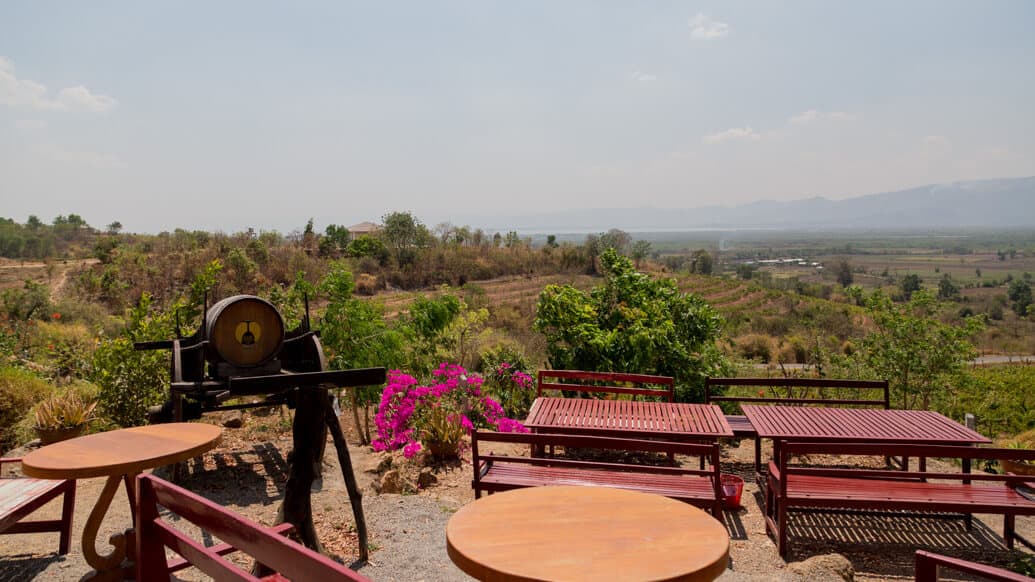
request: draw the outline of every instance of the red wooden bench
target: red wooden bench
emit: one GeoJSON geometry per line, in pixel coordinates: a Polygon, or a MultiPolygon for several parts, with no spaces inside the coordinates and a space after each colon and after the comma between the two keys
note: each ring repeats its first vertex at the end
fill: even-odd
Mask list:
{"type": "Polygon", "coordinates": [[[139,475],[137,481],[135,538],[136,548],[136,580],[168,580],[171,571],[193,566],[217,580],[254,581],[314,580],[329,581],[368,582],[367,578],[325,556],[282,536],[291,528],[285,525],[267,529],[189,491],[151,475],[139,475]],[[159,512],[159,505],[226,543],[211,547],[205,547],[165,520],[159,512]],[[260,579],[221,557],[235,551],[246,552],[277,573],[260,579]],[[172,549],[182,560],[167,560],[166,548],[172,549]]]}
{"type": "Polygon", "coordinates": [[[672,377],[655,375],[571,370],[540,370],[537,375],[537,397],[542,396],[545,390],[570,391],[589,393],[606,393],[619,395],[642,396],[659,398],[667,402],[674,402],[674,381],[672,377]]]}
{"type": "Polygon", "coordinates": [[[1035,515],[1035,502],[1016,490],[1032,477],[979,473],[914,471],[833,467],[808,467],[791,464],[792,457],[803,455],[898,457],[913,457],[967,459],[1010,459],[1035,460],[1035,451],[957,446],[884,443],[879,444],[787,442],[781,445],[778,460],[770,462],[765,493],[766,532],[775,535],[780,556],[785,557],[788,549],[787,535],[788,513],[794,510],[822,509],[831,510],[865,510],[927,512],[989,513],[1004,515],[1004,542],[1012,549],[1015,538],[1030,546],[1014,532],[1015,516],[1020,515],[1035,515]]]}
{"type": "Polygon", "coordinates": [[[670,441],[538,433],[504,433],[476,430],[472,432],[472,462],[474,469],[473,488],[477,499],[483,491],[490,493],[519,488],[552,485],[579,485],[613,487],[657,494],[688,502],[711,511],[718,519],[721,515],[721,493],[718,444],[693,444],[670,441]],[[679,467],[643,465],[629,463],[530,456],[509,456],[483,452],[485,442],[526,444],[533,450],[558,447],[572,447],[613,451],[637,451],[696,456],[709,461],[708,469],[690,469],[679,467]]]}
{"type": "MultiPolygon", "coordinates": [[[[842,380],[819,378],[770,378],[750,377],[740,378],[710,377],[705,380],[705,399],[706,403],[768,404],[807,406],[871,406],[891,409],[888,381],[842,380]],[[765,391],[765,395],[729,395],[719,392],[720,388],[734,386],[759,388],[765,391]],[[881,391],[881,398],[869,398],[855,397],[856,393],[868,391],[881,391]]],[[[755,441],[755,471],[761,470],[761,439],[745,415],[735,415],[726,415],[726,419],[736,436],[751,438],[755,441]]]]}
{"type": "MultiPolygon", "coordinates": [[[[34,533],[55,531],[60,533],[58,554],[68,554],[70,544],[76,485],[75,480],[57,480],[26,478],[0,479],[0,534],[34,533]],[[20,521],[24,518],[60,495],[63,496],[61,519],[55,520],[20,521]]],[[[20,462],[20,458],[0,459],[0,464],[20,462]]]]}
{"type": "Polygon", "coordinates": [[[939,570],[943,568],[957,571],[961,573],[977,575],[982,579],[1000,582],[1035,582],[1035,579],[1008,570],[929,552],[918,550],[915,555],[915,582],[937,582],[939,578],[939,570]]]}

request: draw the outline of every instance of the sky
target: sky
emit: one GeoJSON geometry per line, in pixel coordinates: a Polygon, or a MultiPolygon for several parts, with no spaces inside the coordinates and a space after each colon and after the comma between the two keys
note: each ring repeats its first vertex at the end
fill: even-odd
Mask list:
{"type": "Polygon", "coordinates": [[[0,215],[23,223],[31,213],[48,222],[60,214],[76,213],[97,228],[118,220],[129,233],[191,228],[234,232],[248,228],[292,232],[312,217],[317,228],[378,220],[387,212],[408,211],[430,226],[471,216],[591,208],[685,208],[820,196],[838,199],[934,183],[1035,174],[1035,1],[805,2],[526,1],[354,2],[61,2],[24,0],[0,3],[0,215]]]}

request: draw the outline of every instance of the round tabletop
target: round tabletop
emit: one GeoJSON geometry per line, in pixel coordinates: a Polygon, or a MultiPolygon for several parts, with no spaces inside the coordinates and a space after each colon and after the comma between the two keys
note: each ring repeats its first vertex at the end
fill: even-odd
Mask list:
{"type": "Polygon", "coordinates": [[[486,581],[507,580],[527,581],[564,580],[622,580],[687,581],[712,580],[722,574],[728,563],[729,538],[725,527],[708,513],[688,504],[661,496],[611,488],[578,486],[550,486],[519,489],[491,495],[464,506],[449,520],[446,531],[448,555],[460,569],[477,579],[486,581]]]}
{"type": "Polygon", "coordinates": [[[147,469],[187,460],[213,448],[221,439],[221,428],[201,423],[170,423],[136,427],[92,434],[48,445],[26,455],[22,461],[23,472],[30,477],[49,479],[74,479],[136,473],[147,469]]]}

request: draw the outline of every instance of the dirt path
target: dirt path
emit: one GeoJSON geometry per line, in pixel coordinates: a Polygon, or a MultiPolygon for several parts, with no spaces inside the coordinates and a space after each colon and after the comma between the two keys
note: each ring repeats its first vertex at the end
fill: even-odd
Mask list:
{"type": "MultiPolygon", "coordinates": [[[[377,582],[441,582],[469,580],[446,556],[444,530],[450,515],[472,499],[469,463],[433,467],[438,482],[417,494],[376,494],[372,485],[384,457],[366,447],[354,446],[349,448],[364,497],[363,505],[371,537],[371,561],[358,570],[377,582]]],[[[855,580],[912,580],[913,552],[921,548],[989,563],[1006,564],[1022,554],[1003,549],[1001,538],[1001,518],[982,515],[971,532],[958,521],[912,518],[888,518],[803,515],[792,521],[792,562],[835,552],[847,556],[855,570],[855,580]]],[[[250,417],[243,429],[225,429],[222,447],[191,463],[183,486],[263,524],[273,524],[284,492],[290,436],[287,419],[273,415],[266,418],[250,417]]],[[[747,483],[741,510],[724,512],[724,522],[731,537],[731,566],[719,580],[744,581],[841,579],[828,572],[797,574],[776,554],[775,546],[765,532],[759,493],[753,481],[752,444],[744,440],[739,447],[724,447],[723,471],[742,475],[747,483]]],[[[82,557],[79,540],[84,522],[103,484],[102,478],[79,481],[72,552],[64,557],[56,556],[57,534],[0,535],[0,581],[44,580],[61,582],[77,580],[89,570],[82,557]]],[[[358,556],[352,516],[344,483],[333,455],[329,455],[323,479],[313,490],[314,519],[320,537],[330,554],[349,564],[358,556]]],[[[107,552],[106,537],[130,525],[129,506],[124,494],[115,499],[102,528],[98,548],[107,552]]],[[[1022,517],[1016,521],[1020,535],[1035,539],[1035,519],[1022,517]]],[[[57,501],[42,510],[51,516],[60,515],[57,501]]],[[[199,579],[186,573],[182,579],[199,579]]]]}

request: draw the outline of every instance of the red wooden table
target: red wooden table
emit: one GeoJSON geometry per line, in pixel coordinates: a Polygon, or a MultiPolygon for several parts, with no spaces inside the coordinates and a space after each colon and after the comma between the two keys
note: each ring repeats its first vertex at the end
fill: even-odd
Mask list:
{"type": "Polygon", "coordinates": [[[812,441],[837,441],[883,442],[962,445],[992,442],[988,438],[934,411],[918,410],[855,409],[816,407],[742,405],[745,415],[761,437],[777,440],[812,441]]]}
{"type": "Polygon", "coordinates": [[[678,437],[674,440],[714,440],[721,437],[732,437],[733,433],[721,409],[717,405],[620,400],[606,400],[574,398],[538,397],[534,402],[524,425],[534,432],[593,434],[603,436],[642,437],[678,437]]]}
{"type": "MultiPolygon", "coordinates": [[[[742,405],[742,409],[760,438],[773,439],[774,455],[778,454],[780,442],[793,441],[831,442],[836,441],[880,443],[900,443],[966,445],[992,443],[990,439],[934,411],[920,410],[861,409],[815,407],[742,405]]],[[[970,469],[966,461],[964,470],[970,469]]],[[[921,458],[921,471],[924,462],[921,458]]]]}

